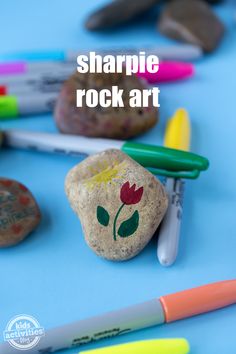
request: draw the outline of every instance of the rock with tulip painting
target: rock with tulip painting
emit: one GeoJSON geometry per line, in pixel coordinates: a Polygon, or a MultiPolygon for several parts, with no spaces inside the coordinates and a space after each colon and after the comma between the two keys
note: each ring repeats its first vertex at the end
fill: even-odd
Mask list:
{"type": "Polygon", "coordinates": [[[4,178],[0,178],[0,247],[5,247],[15,245],[17,244],[27,237],[38,225],[41,219],[40,212],[39,208],[34,198],[28,189],[22,184],[14,180],[4,178]]]}
{"type": "Polygon", "coordinates": [[[145,247],[152,237],[161,221],[167,208],[168,200],[163,186],[156,177],[149,172],[136,162],[119,150],[111,149],[89,157],[69,171],[65,182],[66,193],[70,202],[71,206],[80,219],[83,228],[85,239],[90,248],[98,255],[107,259],[117,261],[126,260],[135,256],[145,247]]]}

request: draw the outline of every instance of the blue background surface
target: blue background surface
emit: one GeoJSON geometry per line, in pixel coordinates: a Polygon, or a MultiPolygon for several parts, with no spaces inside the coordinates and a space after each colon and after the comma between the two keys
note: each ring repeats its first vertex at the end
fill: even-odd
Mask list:
{"type": "MultiPolygon", "coordinates": [[[[42,223],[34,234],[17,247],[0,250],[0,341],[6,324],[13,316],[23,313],[34,315],[45,329],[157,297],[169,293],[211,282],[233,278],[236,274],[236,219],[235,214],[236,188],[235,139],[236,121],[235,117],[236,83],[236,26],[233,20],[231,4],[217,6],[215,10],[226,24],[227,33],[219,49],[196,63],[196,77],[189,81],[161,86],[161,123],[138,140],[162,145],[165,122],[177,108],[183,106],[189,110],[193,127],[192,151],[205,155],[210,159],[211,168],[196,181],[187,182],[185,198],[179,257],[175,265],[167,269],[161,267],[156,258],[156,238],[151,242],[140,255],[130,261],[119,264],[105,261],[97,257],[85,244],[80,224],[68,203],[64,191],[64,179],[69,169],[79,162],[78,158],[2,149],[0,159],[0,174],[20,181],[30,188],[38,201],[43,215],[42,223]]],[[[21,1],[2,1],[0,14],[1,32],[0,54],[9,51],[27,49],[61,49],[109,47],[114,44],[141,47],[147,45],[171,44],[173,42],[156,33],[154,12],[147,19],[112,32],[103,34],[90,33],[83,29],[83,22],[89,12],[104,1],[61,0],[21,1]]],[[[236,305],[215,312],[170,324],[141,331],[84,347],[83,350],[127,341],[167,337],[185,337],[190,341],[193,354],[235,353],[236,305]]],[[[52,132],[56,131],[52,115],[25,118],[0,123],[1,128],[20,128],[52,132]]],[[[73,349],[62,353],[75,353],[79,350],[73,349]]]]}

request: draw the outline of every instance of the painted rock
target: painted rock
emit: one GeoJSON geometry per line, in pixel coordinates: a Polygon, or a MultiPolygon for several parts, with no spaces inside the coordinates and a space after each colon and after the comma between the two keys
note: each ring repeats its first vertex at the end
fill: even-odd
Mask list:
{"type": "Polygon", "coordinates": [[[133,0],[129,1],[125,0],[117,0],[112,2],[91,14],[88,18],[85,24],[86,28],[90,30],[101,30],[106,29],[120,25],[133,19],[139,15],[144,13],[155,5],[161,1],[159,0],[133,0]]]}
{"type": "Polygon", "coordinates": [[[161,15],[158,25],[159,30],[164,34],[172,38],[200,46],[206,52],[211,52],[217,47],[224,34],[224,27],[220,20],[216,16],[208,4],[201,0],[173,0],[165,7],[161,15]]]}
{"type": "Polygon", "coordinates": [[[160,223],[167,209],[168,200],[163,185],[149,172],[125,154],[119,150],[111,149],[89,157],[72,169],[67,176],[65,186],[67,196],[73,209],[80,219],[84,231],[85,239],[90,248],[98,255],[107,259],[117,261],[127,260],[135,256],[145,247],[152,237],[160,223]]]}
{"type": "Polygon", "coordinates": [[[138,89],[143,90],[147,87],[144,81],[134,75],[126,76],[124,72],[117,74],[112,74],[90,73],[82,74],[76,73],[70,77],[68,81],[63,86],[56,104],[54,115],[57,126],[62,133],[82,135],[92,137],[99,137],[125,139],[135,136],[144,132],[153,127],[156,123],[158,119],[157,109],[153,107],[150,100],[150,108],[131,108],[129,104],[129,94],[131,89],[138,89]],[[112,85],[124,90],[123,97],[124,107],[120,108],[111,108],[113,107],[104,108],[99,105],[95,108],[90,108],[84,103],[82,107],[76,107],[76,89],[92,89],[96,88],[98,92],[102,89],[112,89],[112,85]]]}
{"type": "Polygon", "coordinates": [[[0,178],[0,247],[5,247],[15,245],[17,244],[27,237],[38,225],[40,221],[41,217],[39,208],[34,198],[28,189],[22,184],[16,181],[4,178],[0,178]]]}

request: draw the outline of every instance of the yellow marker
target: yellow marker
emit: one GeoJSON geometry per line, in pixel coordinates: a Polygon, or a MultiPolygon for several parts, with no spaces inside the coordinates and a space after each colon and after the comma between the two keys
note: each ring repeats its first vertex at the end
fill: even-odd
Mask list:
{"type": "MultiPolygon", "coordinates": [[[[157,256],[160,262],[164,266],[170,266],[175,262],[178,252],[180,228],[183,208],[182,208],[184,185],[184,181],[180,179],[167,178],[165,184],[166,191],[169,199],[169,206],[160,228],[157,249],[157,256]]],[[[187,111],[181,107],[175,113],[173,117],[168,121],[164,139],[164,146],[170,148],[188,151],[190,147],[191,131],[191,127],[189,117],[187,111]]]]}
{"type": "Polygon", "coordinates": [[[187,340],[183,339],[161,339],[157,340],[150,340],[134,342],[113,346],[92,350],[80,352],[80,354],[185,354],[189,353],[190,348],[187,340]]]}
{"type": "Polygon", "coordinates": [[[164,142],[164,146],[167,147],[175,149],[189,151],[190,147],[191,128],[190,123],[188,112],[184,109],[180,107],[175,113],[173,117],[168,121],[165,134],[164,142]]]}

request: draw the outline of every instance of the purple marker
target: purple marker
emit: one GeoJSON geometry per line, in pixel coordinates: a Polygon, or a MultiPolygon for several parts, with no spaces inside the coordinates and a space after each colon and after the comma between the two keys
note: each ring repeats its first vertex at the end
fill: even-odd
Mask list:
{"type": "Polygon", "coordinates": [[[66,69],[71,69],[71,73],[72,72],[76,70],[76,61],[75,63],[71,62],[47,61],[49,62],[33,62],[19,61],[15,61],[17,62],[12,62],[0,63],[0,76],[15,75],[19,75],[31,73],[50,72],[57,72],[66,69]]]}

